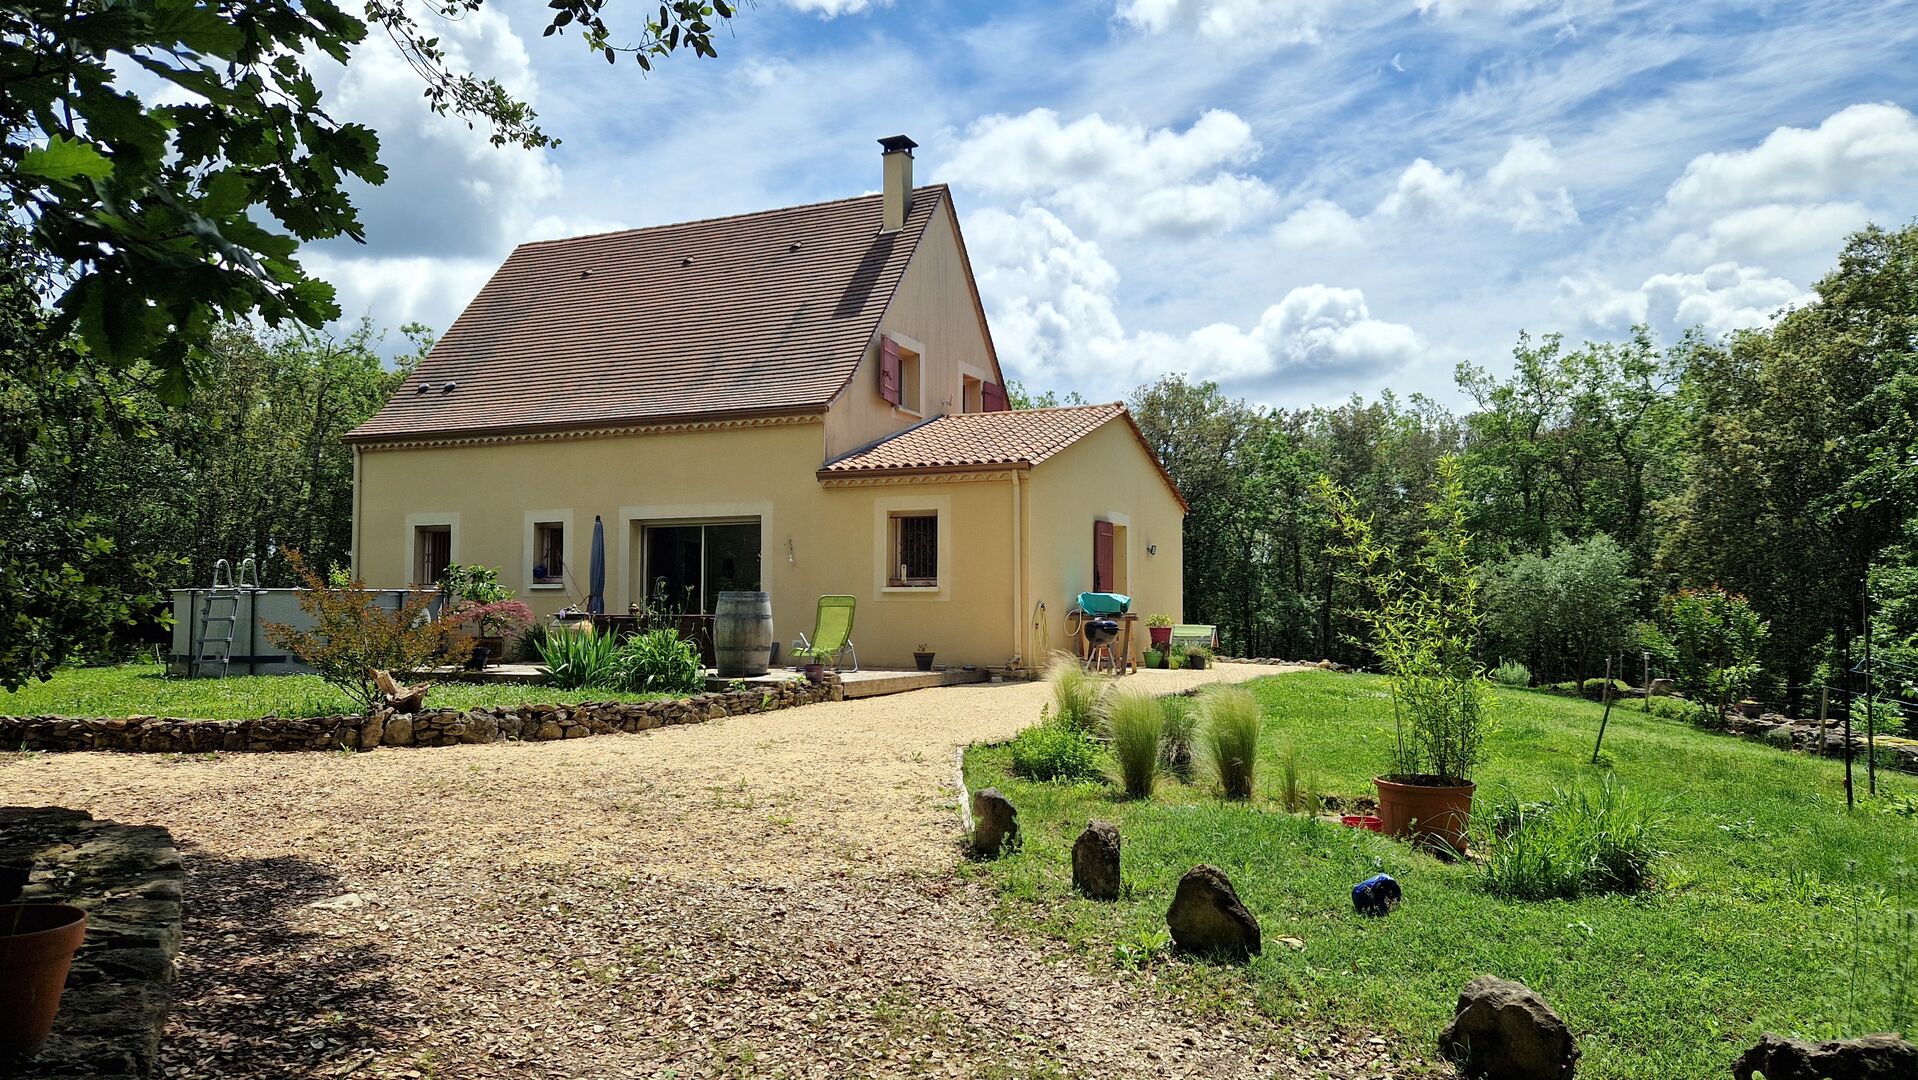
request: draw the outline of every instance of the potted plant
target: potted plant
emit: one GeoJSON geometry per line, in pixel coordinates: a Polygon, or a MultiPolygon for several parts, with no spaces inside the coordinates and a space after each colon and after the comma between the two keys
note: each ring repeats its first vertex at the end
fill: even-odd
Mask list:
{"type": "Polygon", "coordinates": [[[1186,648],[1183,652],[1185,667],[1194,670],[1203,670],[1209,665],[1210,655],[1207,649],[1201,646],[1194,645],[1186,648]]]}
{"type": "Polygon", "coordinates": [[[918,670],[922,672],[928,672],[932,670],[935,653],[931,651],[926,643],[920,643],[914,653],[914,658],[918,670]]]}
{"type": "Polygon", "coordinates": [[[832,651],[823,649],[799,649],[793,654],[801,659],[800,669],[809,682],[816,683],[823,681],[824,662],[832,656],[832,651]]]}
{"type": "Polygon", "coordinates": [[[1172,617],[1163,613],[1152,613],[1146,619],[1151,646],[1155,649],[1164,651],[1169,648],[1173,624],[1172,617]]]}
{"type": "Polygon", "coordinates": [[[1346,560],[1341,576],[1370,594],[1371,603],[1354,613],[1370,632],[1370,644],[1388,678],[1396,723],[1389,771],[1375,778],[1383,831],[1445,853],[1464,852],[1475,786],[1472,777],[1484,753],[1493,695],[1477,654],[1480,624],[1478,571],[1469,558],[1466,497],[1459,462],[1450,456],[1439,461],[1436,496],[1426,507],[1416,555],[1410,568],[1394,565],[1390,550],[1376,540],[1370,520],[1359,515],[1354,497],[1322,477],[1317,489],[1330,509],[1338,542],[1331,551],[1346,560]]]}
{"type": "Polygon", "coordinates": [[[466,665],[473,670],[483,670],[490,661],[505,657],[505,636],[519,632],[534,621],[534,614],[527,605],[515,599],[513,592],[498,584],[498,570],[478,565],[466,566],[455,564],[448,567],[442,579],[441,589],[451,607],[447,616],[457,624],[472,626],[475,640],[471,658],[466,665]]]}
{"type": "Polygon", "coordinates": [[[1162,667],[1165,662],[1165,654],[1156,648],[1145,650],[1142,654],[1142,666],[1149,669],[1156,669],[1162,667]]]}
{"type": "Polygon", "coordinates": [[[85,937],[87,917],[83,909],[63,904],[15,904],[0,905],[0,1062],[21,1060],[37,1054],[49,1037],[72,960],[85,937]]]}

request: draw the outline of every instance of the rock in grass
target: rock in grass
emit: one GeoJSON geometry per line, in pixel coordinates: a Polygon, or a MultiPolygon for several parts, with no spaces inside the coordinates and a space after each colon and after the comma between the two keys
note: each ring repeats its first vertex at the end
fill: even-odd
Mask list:
{"type": "Polygon", "coordinates": [[[971,808],[974,820],[972,843],[974,851],[982,856],[993,857],[1014,846],[1018,836],[1017,812],[1011,801],[993,787],[972,793],[971,808]]]}
{"type": "Polygon", "coordinates": [[[1522,983],[1487,975],[1474,978],[1460,993],[1454,1018],[1439,1036],[1440,1053],[1457,1064],[1463,1076],[1488,1080],[1570,1080],[1579,1054],[1570,1029],[1542,998],[1522,983]]]}
{"type": "Polygon", "coordinates": [[[1243,905],[1226,875],[1215,867],[1201,864],[1184,873],[1166,917],[1172,938],[1180,949],[1194,954],[1219,956],[1242,961],[1262,951],[1260,926],[1256,919],[1243,905]]]}
{"type": "Polygon", "coordinates": [[[1895,1034],[1879,1034],[1815,1044],[1766,1033],[1757,1045],[1738,1058],[1731,1069],[1735,1080],[1752,1080],[1755,1073],[1769,1080],[1888,1080],[1918,1076],[1918,1048],[1895,1034]]]}
{"type": "Polygon", "coordinates": [[[1073,879],[1075,887],[1089,898],[1100,900],[1117,900],[1121,890],[1121,839],[1118,829],[1111,822],[1091,821],[1075,843],[1072,852],[1073,879]]]}

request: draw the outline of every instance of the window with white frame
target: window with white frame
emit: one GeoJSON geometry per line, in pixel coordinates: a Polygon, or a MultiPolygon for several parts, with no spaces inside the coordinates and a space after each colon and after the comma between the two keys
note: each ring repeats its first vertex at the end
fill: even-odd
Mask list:
{"type": "Polygon", "coordinates": [[[889,521],[889,552],[891,557],[888,572],[888,586],[895,588],[937,588],[939,559],[938,515],[936,511],[901,511],[891,513],[889,521]]]}

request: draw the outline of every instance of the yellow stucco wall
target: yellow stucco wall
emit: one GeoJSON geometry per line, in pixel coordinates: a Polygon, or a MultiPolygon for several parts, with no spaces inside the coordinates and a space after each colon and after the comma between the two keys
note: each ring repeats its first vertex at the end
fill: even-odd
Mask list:
{"type": "Polygon", "coordinates": [[[499,567],[502,581],[543,616],[583,599],[594,515],[606,523],[607,611],[619,612],[642,598],[636,523],[757,517],[761,523],[762,587],[772,594],[776,634],[784,643],[811,629],[817,596],[847,592],[859,598],[855,638],[867,666],[906,667],[921,641],[936,649],[941,663],[1003,666],[1013,651],[1010,482],[918,483],[847,489],[825,488],[818,482],[820,423],[426,448],[361,450],[355,569],[375,588],[410,584],[412,538],[417,525],[450,525],[454,561],[499,567]],[[895,593],[884,588],[882,556],[886,513],[904,509],[938,509],[943,517],[941,589],[895,593]],[[564,520],[571,589],[533,585],[533,521],[564,520]]]}
{"type": "Polygon", "coordinates": [[[918,414],[892,405],[879,395],[878,341],[871,342],[856,372],[828,412],[825,426],[826,460],[831,460],[892,432],[909,427],[926,417],[965,411],[960,397],[962,376],[969,374],[984,381],[1001,382],[983,327],[983,320],[974,306],[949,201],[931,220],[880,326],[880,331],[921,347],[922,408],[918,414]]]}
{"type": "Polygon", "coordinates": [[[1160,611],[1183,621],[1182,552],[1183,510],[1146,452],[1123,420],[1111,421],[1034,469],[1028,478],[1028,541],[1034,554],[1028,563],[1025,606],[1030,627],[1032,610],[1039,601],[1046,603],[1047,649],[1072,649],[1065,618],[1079,593],[1092,588],[1094,520],[1109,520],[1122,527],[1124,544],[1115,551],[1115,569],[1123,578],[1116,590],[1132,596],[1132,611],[1143,616],[1135,626],[1134,653],[1144,648],[1144,616],[1160,611]]]}

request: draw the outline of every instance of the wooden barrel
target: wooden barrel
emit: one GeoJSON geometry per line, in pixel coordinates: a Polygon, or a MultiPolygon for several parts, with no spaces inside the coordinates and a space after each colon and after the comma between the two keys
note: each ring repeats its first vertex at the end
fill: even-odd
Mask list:
{"type": "Polygon", "coordinates": [[[757,591],[727,591],[718,593],[714,614],[714,646],[717,675],[727,678],[764,675],[768,670],[774,635],[769,593],[757,591]]]}

